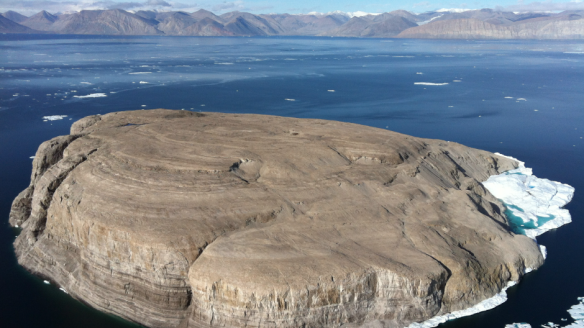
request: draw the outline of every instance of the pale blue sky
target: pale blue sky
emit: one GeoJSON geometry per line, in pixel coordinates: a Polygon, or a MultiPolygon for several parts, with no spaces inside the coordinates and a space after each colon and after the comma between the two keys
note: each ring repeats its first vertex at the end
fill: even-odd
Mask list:
{"type": "Polygon", "coordinates": [[[203,8],[219,14],[230,11],[236,10],[254,13],[289,13],[293,14],[315,12],[320,12],[324,13],[334,11],[352,12],[359,11],[374,13],[386,12],[398,9],[403,9],[414,12],[422,12],[445,8],[465,8],[470,9],[493,8],[501,8],[512,11],[559,11],[569,9],[584,9],[584,0],[530,2],[526,0],[371,0],[293,0],[182,0],[42,0],[0,0],[0,12],[14,10],[29,15],[44,10],[54,13],[76,11],[87,9],[101,9],[120,8],[128,10],[147,10],[151,9],[164,10],[179,10],[190,12],[203,8]]]}

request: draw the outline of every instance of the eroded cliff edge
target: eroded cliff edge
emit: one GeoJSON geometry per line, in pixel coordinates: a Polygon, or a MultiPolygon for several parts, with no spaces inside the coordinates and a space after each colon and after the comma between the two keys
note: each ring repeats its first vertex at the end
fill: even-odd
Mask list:
{"type": "Polygon", "coordinates": [[[374,321],[386,327],[400,327],[441,314],[468,307],[496,294],[510,280],[518,280],[526,268],[538,268],[544,261],[534,240],[511,233],[500,204],[479,182],[516,166],[512,160],[450,142],[416,138],[380,129],[339,122],[263,116],[159,110],[114,113],[87,117],[73,124],[70,135],[58,137],[41,144],[34,159],[31,185],[14,200],[9,223],[24,228],[14,244],[20,265],[60,285],[74,297],[97,308],[152,327],[320,327],[357,326],[374,321]]]}

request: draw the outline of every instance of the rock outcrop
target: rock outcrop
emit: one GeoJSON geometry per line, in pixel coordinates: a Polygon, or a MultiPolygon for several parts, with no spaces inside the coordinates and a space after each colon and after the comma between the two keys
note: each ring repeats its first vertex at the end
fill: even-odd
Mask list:
{"type": "Polygon", "coordinates": [[[96,308],[153,327],[348,327],[371,323],[385,327],[400,327],[444,313],[466,308],[496,294],[509,280],[519,280],[526,268],[538,268],[544,261],[534,240],[512,233],[502,212],[502,205],[483,188],[481,181],[518,165],[512,160],[450,142],[416,138],[384,130],[347,123],[268,116],[155,110],[112,113],[82,119],[72,125],[71,134],[43,142],[34,158],[31,185],[15,199],[9,221],[23,229],[14,246],[20,265],[66,289],[72,296],[96,308]]]}

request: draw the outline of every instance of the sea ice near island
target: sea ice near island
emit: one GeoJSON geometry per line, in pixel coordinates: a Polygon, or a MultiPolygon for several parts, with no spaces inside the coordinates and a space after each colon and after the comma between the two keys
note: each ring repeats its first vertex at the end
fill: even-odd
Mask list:
{"type": "MultiPolygon", "coordinates": [[[[532,169],[525,167],[524,163],[514,158],[496,153],[496,155],[512,159],[518,163],[518,168],[490,177],[483,184],[492,194],[503,202],[507,208],[506,214],[511,224],[515,229],[517,233],[521,233],[533,238],[545,232],[571,222],[571,218],[568,210],[560,208],[571,201],[574,192],[574,188],[566,184],[538,178],[532,174],[532,169]]],[[[435,317],[423,322],[410,324],[407,328],[431,328],[447,321],[489,310],[503,303],[507,300],[506,290],[517,283],[517,281],[509,281],[507,286],[499,293],[492,297],[481,302],[470,308],[435,317]]],[[[574,315],[579,315],[579,321],[565,328],[584,328],[584,298],[580,298],[580,304],[573,307],[569,311],[574,319],[574,315]]],[[[530,324],[522,323],[513,323],[504,328],[531,328],[530,324]]],[[[539,245],[540,251],[545,260],[547,253],[545,246],[539,245]]],[[[533,268],[526,268],[525,273],[531,272],[533,268]]]]}
{"type": "Polygon", "coordinates": [[[489,177],[483,184],[494,196],[504,202],[507,208],[507,214],[511,222],[519,232],[533,238],[545,232],[571,222],[571,217],[569,211],[561,208],[572,200],[574,188],[563,183],[538,178],[532,174],[532,170],[525,167],[523,162],[513,159],[520,163],[518,168],[499,175],[489,177]]]}
{"type": "MultiPolygon", "coordinates": [[[[548,322],[547,324],[542,325],[542,327],[547,328],[553,327],[560,328],[584,328],[584,297],[578,297],[579,303],[571,307],[567,310],[570,315],[574,321],[574,322],[565,326],[561,326],[552,322],[548,322]]],[[[514,324],[509,324],[504,327],[506,328],[532,328],[532,326],[526,323],[512,323],[514,324]]],[[[562,319],[563,321],[566,319],[562,319]]]]}
{"type": "Polygon", "coordinates": [[[472,307],[462,310],[449,313],[441,316],[437,316],[430,319],[426,321],[419,323],[414,323],[410,324],[407,328],[430,328],[435,327],[442,323],[459,318],[468,316],[485,311],[492,309],[502,304],[507,300],[507,296],[506,291],[509,287],[514,286],[517,282],[513,281],[509,281],[506,287],[500,292],[494,296],[481,302],[477,304],[472,307]]]}

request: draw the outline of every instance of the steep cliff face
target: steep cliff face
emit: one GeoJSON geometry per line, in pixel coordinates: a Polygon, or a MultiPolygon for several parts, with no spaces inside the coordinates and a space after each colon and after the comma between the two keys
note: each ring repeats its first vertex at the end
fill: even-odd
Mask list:
{"type": "Polygon", "coordinates": [[[73,124],[70,136],[57,137],[42,144],[35,157],[30,186],[15,199],[9,221],[24,228],[14,244],[20,265],[54,282],[74,296],[97,308],[152,327],[284,327],[358,325],[376,320],[383,327],[400,327],[440,314],[468,307],[496,294],[510,280],[518,280],[526,268],[537,268],[543,260],[536,244],[529,238],[510,232],[500,204],[479,182],[517,165],[513,161],[454,143],[410,137],[393,132],[346,123],[265,116],[156,110],[113,113],[88,117],[73,124]]]}

